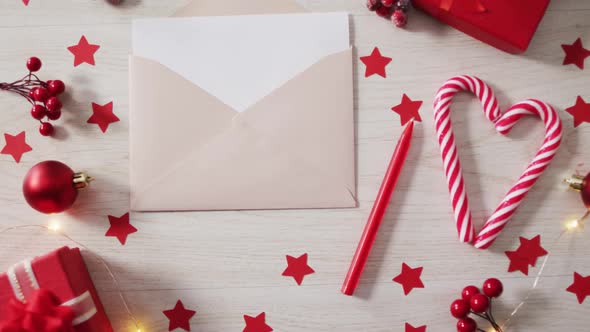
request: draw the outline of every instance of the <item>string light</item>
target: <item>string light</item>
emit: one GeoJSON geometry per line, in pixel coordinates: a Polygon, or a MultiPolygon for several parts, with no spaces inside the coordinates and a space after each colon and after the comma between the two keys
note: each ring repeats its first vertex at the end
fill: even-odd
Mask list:
{"type": "Polygon", "coordinates": [[[57,219],[53,219],[49,221],[47,228],[51,231],[55,233],[59,233],[61,230],[61,222],[57,219]]]}
{"type": "Polygon", "coordinates": [[[112,271],[108,263],[97,254],[95,253],[83,244],[75,240],[68,235],[62,232],[62,228],[61,221],[56,218],[52,218],[47,225],[34,224],[13,226],[2,229],[0,229],[0,234],[19,229],[34,228],[38,228],[46,230],[54,234],[59,235],[84,249],[89,253],[104,266],[107,272],[115,284],[115,288],[124,306],[125,310],[133,322],[134,325],[137,332],[142,332],[141,325],[131,311],[125,296],[121,290],[119,282],[115,275],[112,271]]]}
{"type": "Polygon", "coordinates": [[[574,219],[566,222],[565,225],[567,231],[573,231],[577,230],[580,226],[580,221],[579,223],[578,219],[574,219]]]}

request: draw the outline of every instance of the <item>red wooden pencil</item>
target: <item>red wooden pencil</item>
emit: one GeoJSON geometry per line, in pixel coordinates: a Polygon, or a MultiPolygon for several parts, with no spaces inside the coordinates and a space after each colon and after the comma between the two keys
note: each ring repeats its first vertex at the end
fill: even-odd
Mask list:
{"type": "Polygon", "coordinates": [[[377,196],[352,261],[341,291],[346,295],[353,295],[359,281],[366,262],[392,194],[403,165],[407,156],[411,141],[414,124],[412,120],[404,130],[398,142],[377,196]]]}

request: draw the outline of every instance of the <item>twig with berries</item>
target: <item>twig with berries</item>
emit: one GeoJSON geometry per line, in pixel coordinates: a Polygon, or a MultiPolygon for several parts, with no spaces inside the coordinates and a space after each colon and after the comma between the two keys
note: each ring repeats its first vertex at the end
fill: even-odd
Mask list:
{"type": "Polygon", "coordinates": [[[477,323],[468,315],[472,314],[488,321],[496,332],[503,332],[502,329],[495,319],[492,312],[492,299],[500,296],[503,291],[503,286],[500,280],[494,278],[490,278],[485,281],[482,288],[483,293],[475,286],[471,285],[464,288],[462,292],[462,298],[452,302],[450,309],[452,316],[459,319],[457,323],[457,332],[486,332],[485,330],[478,328],[477,323]]]}
{"type": "Polygon", "coordinates": [[[407,14],[410,7],[410,0],[367,0],[366,7],[371,11],[375,11],[378,16],[390,19],[397,27],[402,27],[406,26],[407,22],[407,14]]]}
{"type": "Polygon", "coordinates": [[[32,57],[27,60],[26,66],[30,72],[18,81],[0,83],[0,90],[9,91],[21,95],[32,105],[31,116],[35,119],[40,121],[39,133],[44,136],[50,136],[54,131],[54,127],[48,120],[58,120],[61,116],[62,101],[57,97],[65,91],[65,84],[60,80],[53,80],[43,81],[34,73],[40,70],[42,66],[41,60],[36,57],[32,57]],[[46,117],[47,121],[42,121],[46,117]]]}

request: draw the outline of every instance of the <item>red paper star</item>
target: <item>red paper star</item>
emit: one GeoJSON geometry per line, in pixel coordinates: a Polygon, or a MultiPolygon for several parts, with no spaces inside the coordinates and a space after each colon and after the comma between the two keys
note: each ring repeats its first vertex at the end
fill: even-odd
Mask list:
{"type": "Polygon", "coordinates": [[[116,237],[122,245],[125,245],[128,235],[137,232],[136,228],[130,224],[129,217],[129,212],[119,217],[109,215],[108,218],[110,223],[110,227],[104,236],[116,237]]]}
{"type": "Polygon", "coordinates": [[[505,253],[509,259],[510,263],[508,268],[508,272],[521,271],[524,275],[528,275],[529,264],[527,258],[521,256],[518,252],[519,251],[506,251],[505,253]]]}
{"type": "Polygon", "coordinates": [[[308,254],[306,253],[296,258],[289,255],[286,256],[288,267],[283,271],[282,276],[289,276],[294,278],[298,285],[302,285],[301,284],[305,276],[311,274],[315,272],[307,263],[308,258],[308,254]]]}
{"type": "Polygon", "coordinates": [[[365,77],[369,77],[375,74],[379,75],[386,78],[386,67],[392,60],[391,58],[382,56],[378,48],[375,47],[370,56],[364,56],[359,59],[366,65],[365,77]]]}
{"type": "Polygon", "coordinates": [[[402,270],[400,274],[393,279],[393,281],[398,283],[402,285],[405,295],[408,295],[413,288],[424,288],[424,285],[420,278],[423,268],[424,267],[412,268],[404,262],[402,265],[402,270]]]}
{"type": "Polygon", "coordinates": [[[270,332],[274,330],[271,327],[265,323],[265,312],[261,312],[258,316],[254,317],[246,315],[243,316],[246,324],[245,329],[244,327],[243,332],[270,332]]]}
{"type": "Polygon", "coordinates": [[[15,136],[5,133],[4,135],[6,143],[4,147],[0,152],[0,154],[7,154],[11,155],[17,163],[19,163],[23,154],[27,152],[32,151],[32,149],[26,142],[25,131],[23,131],[15,136]]]}
{"type": "Polygon", "coordinates": [[[405,332],[426,332],[427,325],[426,327],[426,325],[418,327],[414,327],[408,323],[406,321],[405,326],[405,332]]]}
{"type": "Polygon", "coordinates": [[[587,296],[590,296],[590,275],[584,277],[578,273],[574,271],[574,280],[572,284],[565,290],[567,291],[576,294],[579,303],[582,304],[587,296]]]}
{"type": "Polygon", "coordinates": [[[520,245],[517,251],[521,257],[525,258],[528,264],[535,266],[537,259],[540,257],[547,255],[548,252],[541,246],[541,237],[542,236],[538,235],[529,240],[523,237],[520,237],[520,245]]]}
{"type": "Polygon", "coordinates": [[[120,120],[113,112],[113,102],[110,102],[104,105],[100,105],[92,102],[93,114],[86,122],[89,123],[97,124],[100,128],[103,133],[109,128],[109,124],[120,121],[120,120]]]}
{"type": "Polygon", "coordinates": [[[78,44],[71,46],[67,48],[74,56],[74,65],[75,67],[83,63],[87,63],[91,65],[95,65],[94,55],[100,47],[99,45],[89,44],[84,34],[80,39],[78,44]]]}
{"type": "Polygon", "coordinates": [[[401,124],[402,126],[414,118],[417,121],[421,122],[421,118],[419,112],[418,112],[423,102],[424,101],[413,101],[405,94],[403,94],[401,103],[391,108],[392,110],[400,115],[401,124]]]}
{"type": "Polygon", "coordinates": [[[163,311],[163,313],[169,320],[169,327],[168,331],[172,331],[177,328],[181,328],[187,331],[191,331],[190,324],[189,320],[196,314],[196,311],[186,309],[181,301],[182,300],[178,300],[174,308],[172,309],[163,311]]]}
{"type": "Polygon", "coordinates": [[[590,51],[583,47],[582,42],[579,37],[574,43],[570,45],[566,44],[561,44],[562,48],[566,54],[562,65],[574,64],[580,68],[580,69],[584,69],[584,62],[587,57],[590,56],[590,51]]]}
{"type": "Polygon", "coordinates": [[[538,259],[538,258],[547,255],[548,252],[541,246],[541,236],[537,235],[531,239],[527,239],[523,237],[520,237],[520,246],[514,251],[506,251],[505,253],[510,261],[508,272],[519,271],[528,276],[529,265],[534,267],[538,259]]]}
{"type": "Polygon", "coordinates": [[[590,123],[590,103],[586,103],[582,97],[578,95],[575,105],[570,107],[565,110],[572,115],[574,119],[574,127],[577,127],[584,122],[590,123]]]}

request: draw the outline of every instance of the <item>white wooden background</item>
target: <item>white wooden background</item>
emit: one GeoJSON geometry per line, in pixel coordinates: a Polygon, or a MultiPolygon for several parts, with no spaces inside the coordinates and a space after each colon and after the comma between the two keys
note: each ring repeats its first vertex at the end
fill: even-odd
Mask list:
{"type": "MultiPolygon", "coordinates": [[[[513,331],[588,331],[590,299],[581,305],[564,289],[571,284],[573,271],[590,275],[590,236],[587,232],[567,235],[553,247],[552,243],[567,218],[584,212],[577,193],[567,191],[561,179],[575,171],[590,171],[590,123],[573,130],[571,116],[562,110],[574,104],[577,94],[590,101],[590,71],[561,65],[564,55],[559,44],[573,42],[579,35],[590,48],[590,0],[553,0],[528,52],[522,56],[509,55],[480,43],[415,11],[406,30],[397,29],[365,9],[363,0],[305,0],[301,3],[313,11],[349,11],[352,15],[352,37],[358,55],[368,55],[375,45],[392,58],[387,79],[376,76],[364,79],[364,66],[355,61],[359,209],[335,210],[167,213],[132,214],[132,222],[140,231],[130,236],[126,247],[103,235],[108,228],[107,214],[120,215],[128,211],[128,135],[127,58],[130,48],[130,22],[134,17],[170,15],[188,0],[128,0],[118,8],[98,0],[32,0],[27,8],[18,0],[0,0],[0,81],[10,81],[25,74],[24,61],[33,54],[45,61],[40,77],[64,79],[70,92],[57,139],[42,138],[24,100],[5,93],[0,95],[0,133],[27,132],[27,139],[33,150],[17,165],[9,155],[0,155],[0,225],[46,224],[50,218],[61,219],[65,232],[92,249],[110,263],[144,331],[167,331],[168,321],[161,311],[172,308],[178,298],[198,313],[192,320],[192,331],[243,331],[243,316],[267,312],[267,323],[277,331],[403,331],[405,321],[415,326],[428,325],[427,331],[454,331],[455,321],[448,312],[449,304],[466,284],[479,284],[491,275],[503,279],[506,291],[496,306],[496,317],[503,321],[531,286],[538,267],[525,278],[520,272],[507,273],[508,261],[503,251],[516,249],[519,235],[529,238],[539,234],[552,254],[539,287],[514,320],[513,331]],[[433,126],[431,103],[436,89],[447,77],[465,73],[478,75],[494,87],[503,107],[528,97],[542,98],[559,109],[565,130],[561,151],[491,250],[479,251],[458,243],[433,126]],[[340,287],[401,127],[398,116],[388,109],[400,102],[402,93],[424,102],[410,155],[355,298],[340,295],[340,287]],[[60,159],[78,170],[87,170],[98,179],[68,214],[51,218],[29,208],[21,195],[21,180],[30,166],[45,159],[60,159]],[[316,273],[306,277],[301,288],[290,278],[282,277],[286,254],[299,255],[306,252],[316,273]],[[427,288],[413,290],[407,297],[391,279],[400,272],[402,262],[424,267],[422,278],[427,288]],[[96,53],[96,66],[73,67],[73,57],[65,47],[76,44],[82,34],[102,48],[96,53]],[[115,113],[122,119],[102,134],[96,125],[86,124],[93,102],[103,104],[114,100],[115,113]]],[[[474,217],[479,222],[487,216],[535,152],[543,135],[542,125],[536,120],[524,120],[508,138],[496,134],[471,96],[458,97],[453,116],[474,217]]],[[[20,230],[0,235],[0,269],[28,256],[41,254],[69,242],[36,230],[20,230]]],[[[87,254],[88,265],[116,331],[133,331],[110,277],[96,260],[87,254]]]]}

